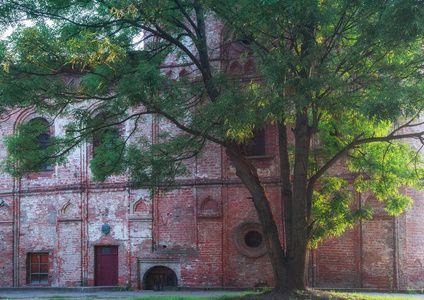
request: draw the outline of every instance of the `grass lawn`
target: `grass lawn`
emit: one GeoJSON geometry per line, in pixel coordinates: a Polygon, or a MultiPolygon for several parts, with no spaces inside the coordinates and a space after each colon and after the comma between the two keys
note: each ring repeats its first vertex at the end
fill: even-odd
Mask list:
{"type": "Polygon", "coordinates": [[[344,293],[313,290],[309,290],[305,291],[297,291],[290,294],[257,293],[251,292],[213,297],[204,297],[200,298],[196,297],[159,297],[133,298],[128,300],[142,300],[146,299],[163,300],[197,300],[201,299],[208,300],[232,300],[230,299],[239,300],[287,300],[395,300],[418,299],[412,297],[398,296],[394,293],[389,296],[376,296],[348,293],[344,293]]]}
{"type": "MultiPolygon", "coordinates": [[[[209,300],[287,300],[398,300],[415,299],[411,292],[411,296],[403,294],[398,294],[394,293],[387,296],[366,295],[350,293],[345,293],[330,291],[323,291],[310,289],[303,291],[296,291],[289,294],[276,294],[272,292],[248,292],[232,293],[230,292],[226,295],[219,296],[201,297],[173,296],[167,296],[124,298],[119,296],[119,293],[115,294],[112,293],[106,296],[99,296],[95,295],[86,297],[78,297],[65,295],[35,298],[37,299],[54,300],[89,299],[94,300],[99,299],[107,299],[112,300],[116,299],[137,300],[202,300],[200,299],[209,300]]],[[[12,297],[6,299],[20,299],[12,297]]],[[[0,295],[0,299],[5,299],[0,295]]]]}

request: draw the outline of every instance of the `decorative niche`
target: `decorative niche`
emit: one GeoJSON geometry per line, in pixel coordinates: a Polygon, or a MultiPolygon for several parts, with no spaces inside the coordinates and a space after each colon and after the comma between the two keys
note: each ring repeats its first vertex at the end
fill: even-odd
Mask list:
{"type": "Polygon", "coordinates": [[[74,203],[70,200],[68,200],[61,208],[59,213],[58,220],[59,222],[74,221],[81,221],[81,219],[79,215],[79,209],[75,203],[74,203]]]}
{"type": "Polygon", "coordinates": [[[198,203],[198,218],[221,218],[222,216],[222,210],[221,203],[211,198],[213,197],[209,196],[208,196],[198,203]]]}
{"type": "Polygon", "coordinates": [[[133,219],[151,219],[152,217],[152,209],[151,202],[142,198],[140,198],[140,199],[133,203],[132,207],[131,208],[131,214],[130,218],[133,219]]]}

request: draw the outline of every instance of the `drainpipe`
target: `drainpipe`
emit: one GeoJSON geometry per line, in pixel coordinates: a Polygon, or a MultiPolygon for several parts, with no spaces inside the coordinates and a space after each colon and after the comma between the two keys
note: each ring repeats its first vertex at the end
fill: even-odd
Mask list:
{"type": "Polygon", "coordinates": [[[13,178],[13,212],[14,210],[13,217],[13,287],[19,286],[19,242],[20,210],[20,187],[21,179],[13,178]]]}
{"type": "Polygon", "coordinates": [[[397,290],[399,289],[398,278],[398,248],[397,235],[398,237],[397,230],[397,219],[394,215],[392,221],[393,227],[393,282],[394,280],[392,289],[393,288],[395,288],[397,290]]]}

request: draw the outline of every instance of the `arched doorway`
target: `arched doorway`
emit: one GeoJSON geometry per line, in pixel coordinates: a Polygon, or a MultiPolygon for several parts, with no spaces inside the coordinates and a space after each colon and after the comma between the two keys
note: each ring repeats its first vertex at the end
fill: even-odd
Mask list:
{"type": "Polygon", "coordinates": [[[151,290],[160,291],[164,290],[164,287],[178,287],[178,280],[176,275],[174,271],[168,267],[160,266],[155,266],[147,271],[144,277],[144,281],[143,288],[146,290],[151,290]]]}

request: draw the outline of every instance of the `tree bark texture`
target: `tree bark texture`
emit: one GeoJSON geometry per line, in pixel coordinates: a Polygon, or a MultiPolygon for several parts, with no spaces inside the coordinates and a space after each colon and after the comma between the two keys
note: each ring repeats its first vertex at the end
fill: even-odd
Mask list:
{"type": "MultiPolygon", "coordinates": [[[[255,168],[249,160],[242,155],[228,148],[226,152],[236,167],[236,174],[247,188],[252,196],[253,202],[259,217],[270,260],[273,270],[275,282],[274,290],[277,292],[283,292],[298,289],[305,289],[308,285],[307,271],[308,267],[308,237],[306,207],[306,188],[300,184],[293,184],[293,190],[301,199],[292,198],[292,192],[289,167],[287,145],[287,133],[283,124],[279,124],[280,142],[280,155],[283,159],[281,161],[283,169],[282,174],[282,195],[284,211],[284,231],[283,237],[279,236],[275,217],[283,217],[283,216],[274,216],[272,212],[268,196],[255,168]],[[285,241],[285,246],[283,249],[281,240],[285,241]],[[298,190],[294,190],[295,186],[298,190]]],[[[307,176],[307,159],[305,164],[304,158],[308,156],[309,150],[308,148],[299,152],[299,164],[295,165],[299,177],[307,176]]],[[[300,135],[306,133],[301,131],[299,137],[306,144],[310,144],[306,134],[306,139],[300,135]]],[[[300,183],[306,183],[306,178],[300,178],[300,183]]],[[[308,128],[300,126],[301,130],[308,128]]]]}

